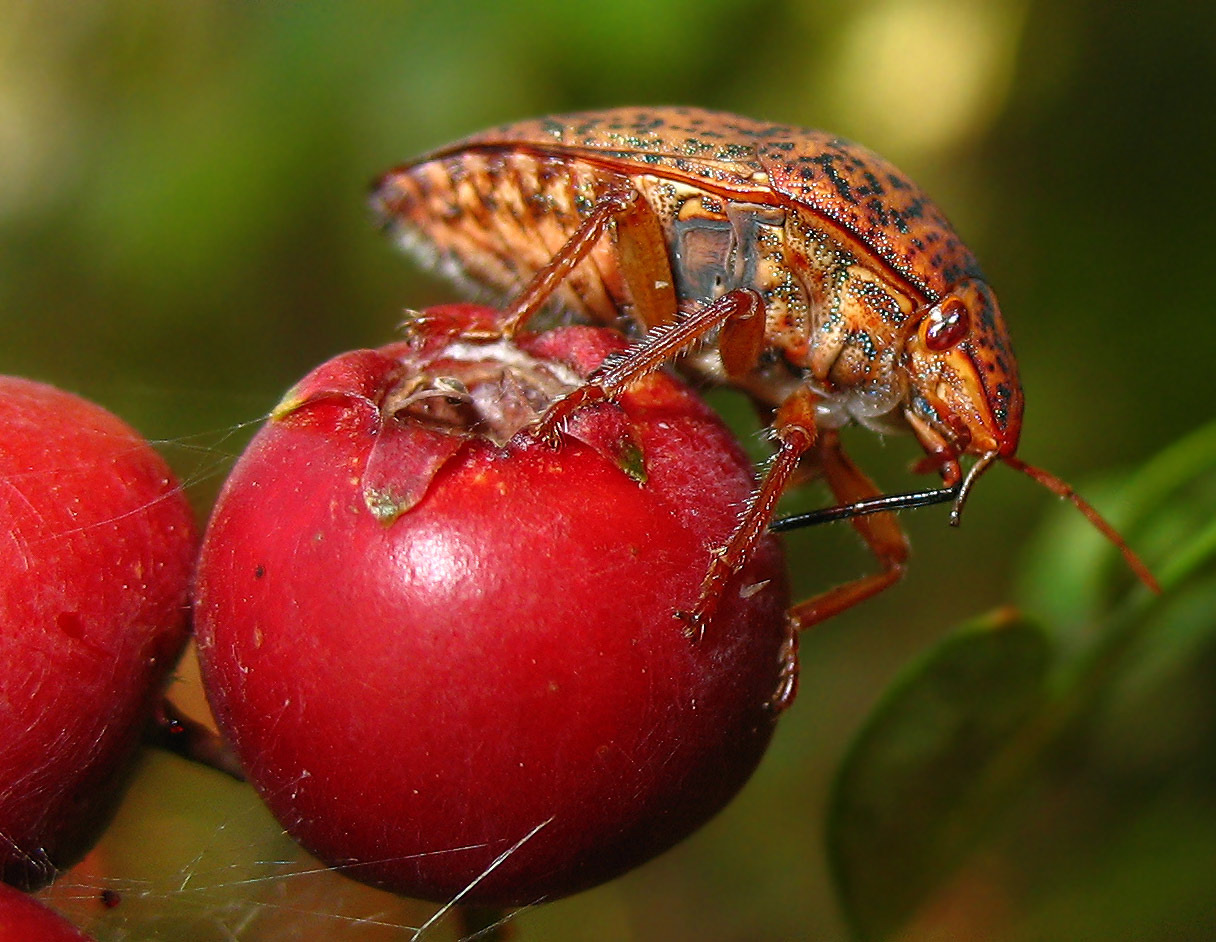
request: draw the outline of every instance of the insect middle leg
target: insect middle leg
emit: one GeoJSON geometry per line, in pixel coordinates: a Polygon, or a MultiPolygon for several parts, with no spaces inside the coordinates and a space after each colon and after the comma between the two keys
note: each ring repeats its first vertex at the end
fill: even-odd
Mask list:
{"type": "MultiPolygon", "coordinates": [[[[803,388],[780,406],[772,422],[779,447],[764,479],[744,511],[741,520],[725,546],[715,552],[695,606],[691,611],[676,613],[685,621],[687,633],[693,641],[700,639],[720,601],[730,579],[745,565],[754,547],[774,517],[777,503],[784,491],[809,469],[817,470],[827,482],[839,506],[882,496],[881,492],[844,452],[837,430],[818,430],[814,424],[813,395],[803,388]]],[[[851,517],[850,522],[880,563],[880,571],[832,588],[792,607],[788,615],[794,630],[806,628],[852,607],[897,582],[903,575],[909,548],[906,538],[893,512],[851,517]]]]}

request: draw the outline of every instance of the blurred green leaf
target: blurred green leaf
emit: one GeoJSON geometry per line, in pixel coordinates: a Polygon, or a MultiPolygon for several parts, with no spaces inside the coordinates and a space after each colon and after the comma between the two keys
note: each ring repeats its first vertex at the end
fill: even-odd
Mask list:
{"type": "MultiPolygon", "coordinates": [[[[1096,503],[1107,509],[1109,518],[1150,565],[1166,589],[1185,577],[1191,566],[1179,550],[1216,519],[1216,422],[1203,427],[1172,445],[1130,478],[1091,489],[1096,503]]],[[[1029,548],[1018,594],[1027,610],[1040,614],[1059,640],[1069,647],[1084,642],[1088,629],[1112,604],[1117,587],[1126,588],[1129,574],[1120,557],[1094,528],[1088,526],[1070,505],[1062,504],[1029,548]]]]}
{"type": "Polygon", "coordinates": [[[1022,594],[1028,610],[1046,614],[1044,625],[1067,658],[1061,658],[1060,693],[1075,700],[1118,698],[1127,686],[1159,684],[1216,637],[1216,447],[1216,423],[1210,423],[1166,449],[1119,489],[1127,532],[1153,568],[1163,588],[1162,596],[1153,596],[1132,581],[1118,556],[1102,545],[1106,542],[1076,514],[1062,513],[1052,520],[1031,559],[1022,594]],[[1126,590],[1123,596],[1116,595],[1116,585],[1126,590]]]}
{"type": "Polygon", "coordinates": [[[837,778],[828,829],[834,869],[848,915],[861,938],[880,939],[889,936],[916,911],[931,891],[950,875],[973,843],[977,818],[982,821],[995,793],[1003,793],[1004,770],[997,763],[1008,742],[1042,706],[1050,649],[1044,633],[1034,625],[1005,613],[974,624],[943,642],[893,685],[851,748],[837,778]]]}
{"type": "MultiPolygon", "coordinates": [[[[996,844],[1006,863],[1022,873],[1022,891],[1043,898],[1048,909],[1096,890],[1083,881],[1135,873],[1147,866],[1130,848],[1128,860],[1112,857],[1094,835],[1112,839],[1140,820],[1163,821],[1161,794],[1186,796],[1189,781],[1204,764],[1216,729],[1216,699],[1202,694],[1216,656],[1216,427],[1213,423],[1170,447],[1119,490],[1121,521],[1152,564],[1165,591],[1153,596],[1115,566],[1119,558],[1071,507],[1048,528],[1032,559],[1025,595],[1050,618],[1041,626],[1009,614],[969,627],[945,640],[893,684],[854,742],[837,776],[829,835],[836,878],[846,911],[862,939],[882,939],[907,926],[981,844],[996,844]],[[1045,828],[1052,834],[1047,858],[1011,836],[1045,828]],[[1072,809],[1054,826],[1049,823],[1062,807],[1072,809]],[[999,825],[1015,817],[1018,824],[1003,831],[999,825]]],[[[1126,912],[1140,926],[1168,917],[1195,888],[1178,889],[1174,882],[1158,893],[1145,888],[1126,912]]],[[[1104,914],[1095,911],[1077,922],[1094,924],[1104,914]]],[[[1195,825],[1216,828],[1215,813],[1195,825]]]]}

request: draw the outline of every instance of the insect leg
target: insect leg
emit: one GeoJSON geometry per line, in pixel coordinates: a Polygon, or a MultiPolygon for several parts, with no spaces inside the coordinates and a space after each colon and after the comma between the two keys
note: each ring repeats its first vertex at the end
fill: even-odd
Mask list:
{"type": "Polygon", "coordinates": [[[814,395],[802,386],[779,407],[773,421],[773,428],[778,447],[761,484],[749,500],[734,531],[724,546],[714,552],[697,601],[692,610],[675,613],[685,624],[685,630],[692,641],[699,641],[720,602],[728,582],[746,563],[757,543],[774,517],[778,501],[788,487],[803,455],[815,444],[817,432],[814,414],[814,395]]]}
{"type": "Polygon", "coordinates": [[[674,324],[653,329],[634,345],[616,357],[611,358],[584,383],[548,408],[530,432],[536,437],[553,440],[562,426],[577,409],[590,404],[615,398],[642,378],[688,350],[708,333],[733,319],[763,320],[763,301],[755,291],[741,288],[730,291],[705,307],[674,324]]]}
{"type": "Polygon", "coordinates": [[[591,210],[567,241],[502,313],[501,318],[503,336],[510,338],[526,325],[527,321],[544,307],[555,290],[590,253],[614,219],[626,212],[641,199],[636,189],[624,183],[600,196],[591,210]]]}
{"type": "Polygon", "coordinates": [[[616,219],[615,238],[619,272],[626,285],[631,302],[631,316],[647,330],[674,322],[677,316],[677,301],[675,283],[665,235],[654,210],[646,199],[639,198],[616,219]]]}
{"type": "MultiPolygon", "coordinates": [[[[881,571],[837,586],[796,605],[790,611],[791,622],[798,628],[805,628],[846,610],[897,582],[903,576],[908,552],[907,540],[894,513],[880,512],[872,515],[854,516],[849,520],[882,566],[881,571]]],[[[840,444],[838,434],[834,430],[823,434],[817,443],[816,456],[825,478],[838,504],[849,504],[881,497],[881,491],[846,455],[840,444]]]]}

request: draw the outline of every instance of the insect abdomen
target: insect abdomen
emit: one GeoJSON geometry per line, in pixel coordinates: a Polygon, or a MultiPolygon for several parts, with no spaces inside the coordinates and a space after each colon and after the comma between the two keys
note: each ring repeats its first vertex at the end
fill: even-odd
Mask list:
{"type": "MultiPolygon", "coordinates": [[[[373,193],[373,206],[406,249],[451,278],[480,287],[488,286],[507,299],[522,289],[565,243],[600,193],[601,173],[576,161],[558,161],[529,154],[473,150],[436,158],[391,171],[380,180],[373,193]]],[[[628,301],[611,243],[605,239],[556,291],[555,305],[599,322],[612,323],[628,301]]]]}

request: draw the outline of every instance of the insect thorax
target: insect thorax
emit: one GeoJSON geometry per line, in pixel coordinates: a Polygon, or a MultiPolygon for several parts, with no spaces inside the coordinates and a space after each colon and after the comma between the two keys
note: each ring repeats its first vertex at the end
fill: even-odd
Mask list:
{"type": "MultiPolygon", "coordinates": [[[[764,298],[771,357],[792,371],[791,380],[810,383],[826,398],[825,424],[841,425],[853,418],[866,423],[889,412],[904,396],[906,384],[901,365],[903,329],[914,308],[913,300],[836,240],[819,216],[802,207],[729,200],[701,188],[644,175],[633,181],[650,203],[663,226],[678,296],[682,301],[707,302],[736,287],[754,287],[764,298]]],[[[759,396],[775,404],[789,392],[771,363],[764,366],[766,380],[774,388],[759,396]]],[[[712,356],[701,358],[701,372],[713,372],[712,356]]],[[[745,381],[740,384],[756,396],[758,383],[745,381]]]]}

